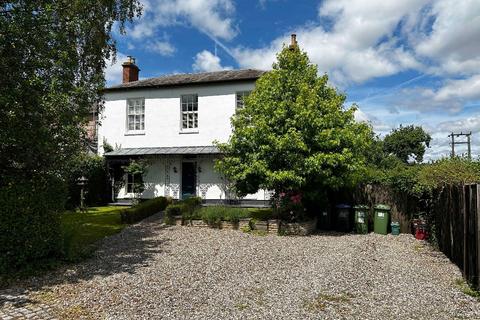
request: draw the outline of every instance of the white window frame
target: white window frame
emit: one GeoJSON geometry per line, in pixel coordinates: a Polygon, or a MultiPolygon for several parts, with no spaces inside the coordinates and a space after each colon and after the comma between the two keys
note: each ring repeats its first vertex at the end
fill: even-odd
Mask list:
{"type": "Polygon", "coordinates": [[[198,121],[199,116],[198,107],[198,94],[185,94],[180,96],[180,133],[198,133],[199,124],[198,121]],[[188,99],[185,101],[184,103],[184,99],[188,99]]]}
{"type": "MultiPolygon", "coordinates": [[[[125,194],[129,195],[133,195],[134,194],[133,189],[133,187],[135,183],[135,174],[127,173],[125,175],[125,194]],[[129,177],[131,177],[131,181],[129,184],[129,177]],[[132,190],[129,190],[130,189],[132,190]]],[[[138,173],[137,175],[139,175],[138,173]]]]}
{"type": "Polygon", "coordinates": [[[246,90],[244,91],[237,91],[235,97],[236,97],[235,104],[235,109],[238,110],[243,108],[244,106],[244,98],[251,94],[252,91],[250,90],[246,90]]]}
{"type": "Polygon", "coordinates": [[[127,98],[126,113],[126,130],[127,134],[144,134],[145,130],[145,98],[127,98]],[[131,122],[131,119],[133,119],[133,127],[130,126],[131,122]]]}

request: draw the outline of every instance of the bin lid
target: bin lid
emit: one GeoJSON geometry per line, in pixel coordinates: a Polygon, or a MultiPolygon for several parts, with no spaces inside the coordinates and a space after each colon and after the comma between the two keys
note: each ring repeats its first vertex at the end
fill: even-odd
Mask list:
{"type": "Polygon", "coordinates": [[[374,206],[375,209],[384,210],[390,210],[390,206],[383,204],[379,204],[374,206]]]}
{"type": "Polygon", "coordinates": [[[367,205],[357,205],[352,208],[356,209],[369,209],[369,206],[367,205]]]}
{"type": "Polygon", "coordinates": [[[400,226],[400,223],[398,222],[391,222],[391,226],[393,227],[394,226],[400,226]]]}
{"type": "Polygon", "coordinates": [[[336,208],[339,209],[350,209],[351,207],[350,205],[344,204],[340,204],[336,205],[336,208]]]}

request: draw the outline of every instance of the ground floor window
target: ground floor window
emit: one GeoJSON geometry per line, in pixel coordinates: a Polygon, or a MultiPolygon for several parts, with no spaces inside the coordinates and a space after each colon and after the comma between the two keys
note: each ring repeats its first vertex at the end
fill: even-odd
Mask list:
{"type": "Polygon", "coordinates": [[[141,182],[142,181],[142,177],[141,174],[132,174],[128,173],[126,176],[126,193],[135,193],[135,186],[136,182],[137,184],[141,182]]]}

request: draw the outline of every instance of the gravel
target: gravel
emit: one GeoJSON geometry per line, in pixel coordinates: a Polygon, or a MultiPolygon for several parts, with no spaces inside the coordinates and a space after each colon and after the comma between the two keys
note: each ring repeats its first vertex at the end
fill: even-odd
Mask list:
{"type": "Polygon", "coordinates": [[[445,256],[409,235],[391,236],[369,235],[322,234],[305,237],[264,236],[245,234],[239,231],[208,229],[188,227],[165,227],[158,215],[105,240],[93,259],[29,283],[31,296],[53,308],[58,318],[129,319],[389,319],[480,319],[480,302],[462,292],[456,282],[462,274],[445,256]]]}

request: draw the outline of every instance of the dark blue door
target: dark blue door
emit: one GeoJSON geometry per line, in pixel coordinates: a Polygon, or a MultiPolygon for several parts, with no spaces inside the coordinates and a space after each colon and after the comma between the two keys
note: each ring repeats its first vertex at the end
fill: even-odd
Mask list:
{"type": "Polygon", "coordinates": [[[195,163],[193,162],[183,162],[182,165],[182,199],[185,199],[190,197],[195,196],[196,186],[196,176],[195,163]]]}

